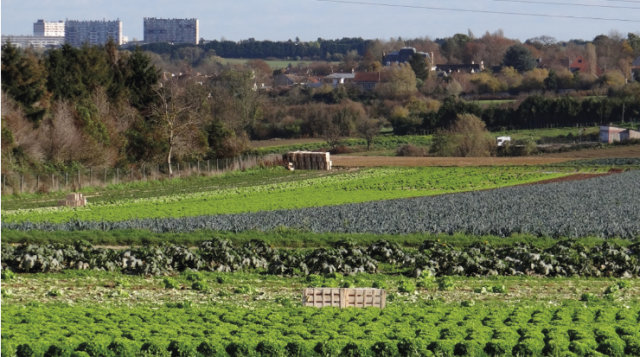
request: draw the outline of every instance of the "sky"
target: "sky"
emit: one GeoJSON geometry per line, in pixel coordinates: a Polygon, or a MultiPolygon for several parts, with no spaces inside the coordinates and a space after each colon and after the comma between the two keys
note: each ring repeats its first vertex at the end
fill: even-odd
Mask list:
{"type": "Polygon", "coordinates": [[[640,33],[640,1],[616,0],[386,0],[348,0],[344,3],[308,0],[110,0],[1,0],[1,35],[33,35],[33,22],[42,19],[49,21],[66,20],[111,20],[120,19],[123,23],[123,36],[143,40],[143,17],[178,18],[198,18],[200,23],[200,37],[209,40],[225,38],[236,41],[249,38],[278,41],[299,38],[303,41],[349,37],[361,37],[365,39],[414,38],[420,37],[443,38],[459,33],[467,34],[470,29],[476,37],[501,29],[507,37],[522,40],[543,35],[552,36],[559,40],[581,39],[591,40],[598,35],[618,31],[625,36],[629,32],[640,33]],[[480,12],[488,11],[631,20],[636,22],[551,17],[538,17],[480,12]],[[626,8],[589,7],[577,5],[617,6],[626,8]],[[466,11],[437,10],[433,8],[457,9],[466,11]],[[395,6],[372,5],[376,3],[395,6]]]}

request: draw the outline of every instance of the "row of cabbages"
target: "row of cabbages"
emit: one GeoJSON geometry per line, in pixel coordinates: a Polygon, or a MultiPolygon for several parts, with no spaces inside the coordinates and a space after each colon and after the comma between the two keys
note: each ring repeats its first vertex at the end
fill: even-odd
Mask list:
{"type": "Polygon", "coordinates": [[[534,275],[545,276],[600,276],[633,277],[640,275],[640,243],[625,247],[607,242],[592,248],[587,248],[576,242],[562,241],[547,249],[541,249],[525,244],[497,248],[485,243],[476,243],[461,249],[452,248],[439,241],[430,240],[424,241],[418,250],[404,249],[397,244],[382,240],[365,247],[358,247],[348,240],[340,241],[330,248],[321,248],[313,250],[278,249],[270,246],[265,241],[253,240],[241,246],[234,246],[226,240],[215,239],[202,243],[198,249],[177,245],[139,247],[120,250],[94,247],[84,241],[72,245],[60,244],[38,245],[2,246],[2,269],[17,272],[54,272],[66,269],[92,269],[123,272],[129,274],[168,274],[189,269],[196,270],[224,272],[260,270],[270,274],[289,275],[327,274],[337,272],[342,274],[373,273],[379,272],[379,263],[385,263],[404,270],[407,276],[418,277],[422,275],[449,276],[534,275]]]}

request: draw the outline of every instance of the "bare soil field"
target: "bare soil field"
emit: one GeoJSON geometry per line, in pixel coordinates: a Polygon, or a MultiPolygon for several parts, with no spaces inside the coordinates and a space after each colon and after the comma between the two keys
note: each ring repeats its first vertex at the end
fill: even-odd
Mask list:
{"type": "Polygon", "coordinates": [[[569,158],[573,160],[578,159],[587,159],[610,158],[636,158],[640,157],[640,145],[631,145],[629,146],[620,146],[608,149],[601,149],[585,150],[568,152],[544,155],[544,157],[551,158],[569,158]]]}
{"type": "Polygon", "coordinates": [[[580,159],[613,158],[619,158],[640,157],[640,145],[633,146],[622,146],[610,149],[588,150],[577,151],[545,155],[522,157],[483,157],[479,158],[441,157],[403,157],[361,156],[332,156],[333,166],[340,167],[365,167],[388,166],[474,166],[501,165],[544,165],[580,159]]]}

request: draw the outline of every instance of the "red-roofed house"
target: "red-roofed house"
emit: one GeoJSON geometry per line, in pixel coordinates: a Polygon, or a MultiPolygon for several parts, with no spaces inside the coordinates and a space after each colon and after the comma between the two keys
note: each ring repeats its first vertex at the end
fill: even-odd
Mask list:
{"type": "MultiPolygon", "coordinates": [[[[569,68],[572,73],[576,72],[585,73],[589,73],[589,65],[587,61],[582,56],[578,56],[569,66],[569,68]]],[[[596,64],[596,76],[601,76],[603,72],[601,68],[596,64]]]]}
{"type": "Polygon", "coordinates": [[[354,84],[361,87],[364,90],[372,90],[380,83],[384,80],[385,75],[380,72],[355,72],[354,84]]]}

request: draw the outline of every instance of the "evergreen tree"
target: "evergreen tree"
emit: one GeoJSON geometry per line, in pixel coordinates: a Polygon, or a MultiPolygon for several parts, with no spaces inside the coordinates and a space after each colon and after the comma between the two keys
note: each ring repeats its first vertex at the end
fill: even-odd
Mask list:
{"type": "Polygon", "coordinates": [[[35,106],[45,97],[46,91],[46,71],[42,62],[37,59],[33,53],[29,52],[24,53],[9,42],[2,46],[2,63],[1,67],[2,85],[2,89],[19,103],[29,118],[35,121],[41,120],[45,113],[45,109],[41,106],[35,106]]]}
{"type": "Polygon", "coordinates": [[[552,68],[549,72],[548,77],[544,79],[544,84],[546,89],[549,90],[557,91],[558,89],[558,77],[556,71],[552,68]]]}
{"type": "Polygon", "coordinates": [[[429,69],[427,68],[428,64],[424,57],[418,53],[414,53],[409,60],[409,63],[417,78],[423,81],[429,77],[429,69]]]}
{"type": "Polygon", "coordinates": [[[531,51],[524,46],[519,44],[517,44],[510,47],[509,48],[504,55],[503,60],[503,66],[509,67],[513,67],[521,73],[529,71],[536,67],[536,61],[531,52],[531,51]]]}
{"type": "Polygon", "coordinates": [[[128,59],[126,66],[125,84],[128,89],[129,100],[131,105],[140,110],[144,110],[155,100],[156,96],[154,89],[160,78],[160,71],[151,63],[151,59],[148,55],[144,54],[140,47],[136,47],[136,49],[128,59]]]}

